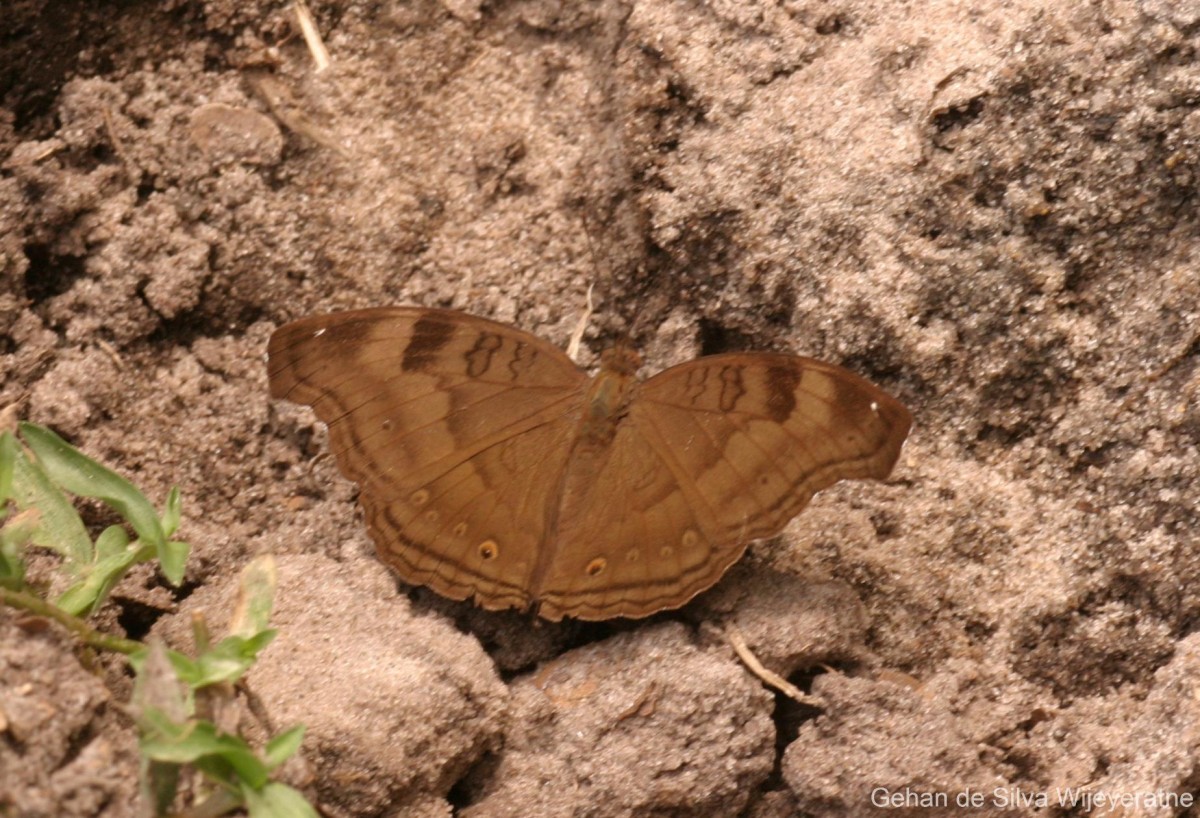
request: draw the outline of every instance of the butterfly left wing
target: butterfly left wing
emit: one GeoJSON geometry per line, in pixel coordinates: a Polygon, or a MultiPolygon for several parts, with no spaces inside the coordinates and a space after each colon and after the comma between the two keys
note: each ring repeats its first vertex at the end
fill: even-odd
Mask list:
{"type": "Polygon", "coordinates": [[[505,325],[453,311],[399,307],[310,316],[282,327],[271,336],[268,349],[271,396],[309,405],[329,428],[330,446],[343,474],[360,485],[360,501],[381,557],[409,583],[426,584],[444,596],[460,600],[472,596],[487,608],[525,607],[529,602],[528,581],[544,535],[548,509],[569,449],[571,421],[587,378],[562,351],[545,341],[505,325]]]}

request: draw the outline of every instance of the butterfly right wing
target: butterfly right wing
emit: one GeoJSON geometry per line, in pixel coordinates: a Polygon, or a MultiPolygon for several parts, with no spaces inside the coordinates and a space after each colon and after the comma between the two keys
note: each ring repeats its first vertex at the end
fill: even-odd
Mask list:
{"type": "Polygon", "coordinates": [[[805,357],[766,353],[732,353],[701,358],[671,368],[646,381],[629,416],[659,455],[667,460],[719,522],[709,534],[714,543],[731,546],[775,535],[808,504],[815,493],[845,479],[884,479],[890,474],[913,422],[905,405],[870,382],[841,367],[805,357]]]}
{"type": "Polygon", "coordinates": [[[331,447],[342,473],[360,486],[360,501],[381,557],[409,583],[426,585],[453,600],[471,597],[489,610],[529,605],[528,580],[537,559],[568,451],[586,376],[560,349],[532,335],[498,323],[452,311],[401,307],[353,311],[307,317],[276,330],[268,345],[271,396],[309,405],[329,428],[331,447]]]}

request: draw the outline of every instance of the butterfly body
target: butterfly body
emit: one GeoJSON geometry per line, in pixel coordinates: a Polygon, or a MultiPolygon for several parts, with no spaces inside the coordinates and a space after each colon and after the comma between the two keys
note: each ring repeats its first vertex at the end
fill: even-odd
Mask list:
{"type": "Polygon", "coordinates": [[[840,479],[887,476],[912,422],[907,410],[888,394],[841,368],[788,354],[740,353],[697,359],[639,382],[640,358],[623,344],[603,353],[598,375],[591,378],[553,345],[511,327],[457,312],[399,307],[311,316],[279,329],[269,341],[271,395],[311,405],[330,428],[331,447],[342,472],[360,485],[360,500],[381,557],[405,579],[455,599],[473,598],[488,609],[537,607],[548,619],[635,617],[678,606],[717,581],[752,540],[776,534],[821,489],[840,479]]]}
{"type": "Polygon", "coordinates": [[[635,353],[618,346],[605,351],[601,358],[601,369],[588,385],[579,427],[576,436],[576,447],[604,447],[611,443],[618,425],[626,416],[628,407],[633,398],[637,383],[635,374],[640,363],[635,353]]]}

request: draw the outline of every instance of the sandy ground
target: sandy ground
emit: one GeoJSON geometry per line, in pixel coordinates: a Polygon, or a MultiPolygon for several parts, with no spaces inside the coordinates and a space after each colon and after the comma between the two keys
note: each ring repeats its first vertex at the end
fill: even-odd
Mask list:
{"type": "MultiPolygon", "coordinates": [[[[279,637],[248,679],[277,724],[308,723],[303,761],[288,773],[331,816],[1050,816],[1090,814],[1200,815],[1185,802],[1200,785],[1200,513],[1200,220],[1200,5],[1172,0],[640,2],[314,2],[312,9],[333,61],[318,73],[284,3],[15,1],[0,25],[0,404],[53,428],[160,498],[178,483],[194,554],[183,590],[145,569],[126,578],[100,622],[140,638],[153,629],[178,640],[197,609],[219,628],[239,566],[263,550],[280,557],[279,637]],[[483,612],[399,585],[375,559],[349,484],[338,475],[310,410],[267,399],[264,347],[274,327],[315,310],[407,303],[468,309],[565,343],[592,284],[599,304],[583,346],[587,364],[612,337],[629,333],[654,371],[700,354],[743,349],[794,351],[847,365],[904,399],[918,420],[892,480],[830,489],[778,539],[758,544],[718,587],[679,611],[634,623],[556,625],[483,612]],[[766,664],[821,700],[812,708],[771,693],[739,663],[722,633],[732,622],[766,664]]],[[[136,768],[123,673],[82,663],[65,636],[0,610],[0,815],[131,816],[136,768]]]]}

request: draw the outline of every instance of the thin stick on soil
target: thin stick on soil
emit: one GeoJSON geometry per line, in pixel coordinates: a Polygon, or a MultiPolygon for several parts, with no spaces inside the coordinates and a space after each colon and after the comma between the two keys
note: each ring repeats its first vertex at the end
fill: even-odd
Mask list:
{"type": "Polygon", "coordinates": [[[737,654],[750,671],[766,684],[778,690],[798,702],[816,708],[821,708],[820,700],[805,693],[778,674],[763,666],[757,657],[753,654],[740,631],[730,623],[725,630],[726,637],[737,654]]]}
{"type": "Polygon", "coordinates": [[[331,60],[329,53],[325,46],[311,14],[304,0],[298,0],[293,4],[293,9],[303,36],[315,63],[315,72],[320,73],[329,67],[331,60]]]}

